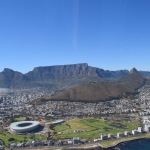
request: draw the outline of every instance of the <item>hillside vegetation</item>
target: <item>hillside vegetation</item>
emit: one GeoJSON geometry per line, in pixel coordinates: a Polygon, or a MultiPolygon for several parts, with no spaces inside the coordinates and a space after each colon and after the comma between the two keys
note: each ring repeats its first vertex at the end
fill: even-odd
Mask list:
{"type": "Polygon", "coordinates": [[[99,83],[94,83],[94,82],[84,85],[73,88],[72,88],[61,93],[53,96],[42,99],[43,101],[46,100],[68,101],[83,101],[88,102],[86,101],[94,102],[101,101],[110,100],[114,98],[118,98],[125,97],[132,95],[136,93],[138,88],[144,85],[146,80],[136,69],[134,69],[130,71],[129,74],[122,79],[117,82],[113,82],[105,83],[107,82],[99,83]]]}

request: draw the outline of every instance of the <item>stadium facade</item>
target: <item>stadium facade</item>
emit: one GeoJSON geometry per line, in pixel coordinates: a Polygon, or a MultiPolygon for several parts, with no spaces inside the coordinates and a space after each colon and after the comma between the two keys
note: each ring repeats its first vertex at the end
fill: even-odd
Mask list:
{"type": "Polygon", "coordinates": [[[15,122],[10,125],[10,130],[14,133],[25,133],[30,132],[38,128],[39,126],[39,122],[37,121],[21,121],[19,122],[15,122]]]}

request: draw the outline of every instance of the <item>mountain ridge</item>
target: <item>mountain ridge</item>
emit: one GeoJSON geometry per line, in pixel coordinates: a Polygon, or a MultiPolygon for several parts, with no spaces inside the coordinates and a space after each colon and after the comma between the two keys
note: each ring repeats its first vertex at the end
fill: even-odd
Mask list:
{"type": "MultiPolygon", "coordinates": [[[[96,82],[106,82],[115,81],[120,79],[127,75],[129,72],[128,70],[124,70],[112,71],[106,70],[99,68],[90,66],[86,63],[81,63],[79,64],[62,65],[50,66],[45,66],[35,67],[32,71],[28,71],[30,72],[24,74],[20,72],[12,70],[13,69],[6,68],[1,72],[0,73],[0,87],[7,88],[12,88],[16,89],[21,88],[44,87],[50,87],[48,88],[55,87],[60,87],[65,85],[65,89],[72,87],[95,81],[96,82]]],[[[150,77],[150,73],[148,72],[140,72],[147,77],[150,77]]]]}

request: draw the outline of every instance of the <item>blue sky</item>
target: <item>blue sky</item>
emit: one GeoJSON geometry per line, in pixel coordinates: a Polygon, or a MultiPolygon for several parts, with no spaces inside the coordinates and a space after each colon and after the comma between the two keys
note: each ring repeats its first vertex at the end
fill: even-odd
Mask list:
{"type": "Polygon", "coordinates": [[[139,70],[150,70],[150,0],[0,0],[0,57],[1,59],[0,72],[5,68],[10,68],[24,73],[29,71],[38,66],[43,66],[58,65],[80,63],[87,63],[92,66],[98,67],[111,70],[128,69],[135,67],[139,70]]]}

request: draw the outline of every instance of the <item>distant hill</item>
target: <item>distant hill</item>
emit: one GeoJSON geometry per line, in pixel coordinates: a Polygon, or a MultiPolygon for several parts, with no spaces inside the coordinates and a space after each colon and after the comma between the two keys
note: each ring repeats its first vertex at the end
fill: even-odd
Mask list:
{"type": "Polygon", "coordinates": [[[134,68],[126,76],[120,80],[116,82],[105,83],[91,83],[73,88],[72,88],[54,96],[48,97],[42,100],[46,100],[71,101],[86,101],[94,102],[101,101],[110,100],[114,98],[117,98],[129,96],[130,94],[134,94],[138,88],[145,84],[146,79],[134,68]]]}
{"type": "Polygon", "coordinates": [[[150,79],[150,72],[148,71],[140,71],[139,70],[140,74],[142,74],[145,78],[150,79]]]}
{"type": "Polygon", "coordinates": [[[30,81],[30,79],[26,76],[19,72],[11,70],[12,69],[5,68],[4,71],[0,72],[0,87],[5,88],[17,88],[18,86],[19,85],[23,87],[25,86],[29,86],[28,85],[30,81]]]}

